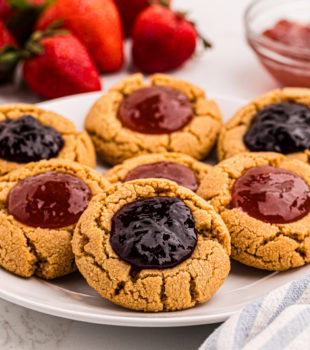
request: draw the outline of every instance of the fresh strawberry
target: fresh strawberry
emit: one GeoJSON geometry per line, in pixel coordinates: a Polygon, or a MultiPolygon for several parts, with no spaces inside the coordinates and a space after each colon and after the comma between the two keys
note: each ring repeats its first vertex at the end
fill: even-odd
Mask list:
{"type": "Polygon", "coordinates": [[[0,21],[0,50],[4,48],[7,45],[17,45],[16,41],[10,32],[8,31],[3,23],[3,22],[0,21]]]}
{"type": "Polygon", "coordinates": [[[122,25],[119,13],[113,0],[58,0],[53,7],[48,9],[43,13],[36,26],[36,30],[41,30],[56,20],[63,19],[63,27],[69,30],[73,33],[84,43],[95,62],[101,71],[110,72],[120,69],[123,63],[123,36],[122,25]]]}
{"type": "MultiPolygon", "coordinates": [[[[131,34],[134,23],[139,13],[149,6],[151,2],[148,0],[115,0],[115,2],[120,12],[123,23],[124,31],[126,35],[126,36],[130,36],[131,34]]],[[[158,3],[162,0],[153,0],[153,4],[158,3]]]]}
{"type": "MultiPolygon", "coordinates": [[[[158,5],[152,5],[141,12],[136,21],[133,30],[133,36],[132,53],[133,61],[138,68],[143,71],[148,73],[169,71],[177,68],[181,65],[193,55],[196,49],[198,34],[193,24],[185,18],[184,14],[172,11],[170,8],[158,5]]],[[[205,47],[209,47],[211,45],[204,40],[205,47]]]]}
{"type": "Polygon", "coordinates": [[[56,33],[50,36],[38,32],[33,34],[32,38],[26,45],[25,49],[31,56],[25,60],[23,68],[24,79],[35,93],[46,98],[55,98],[80,93],[100,90],[101,86],[99,74],[92,59],[89,55],[84,45],[72,34],[66,34],[56,33]]]}

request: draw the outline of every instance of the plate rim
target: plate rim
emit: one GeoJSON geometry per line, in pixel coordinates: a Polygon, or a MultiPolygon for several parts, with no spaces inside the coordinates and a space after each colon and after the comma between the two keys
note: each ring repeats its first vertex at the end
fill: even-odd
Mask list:
{"type": "MultiPolygon", "coordinates": [[[[43,302],[33,300],[16,293],[2,290],[0,286],[0,298],[8,301],[20,306],[46,314],[73,320],[97,324],[101,324],[130,327],[176,327],[189,326],[218,323],[223,321],[249,302],[240,303],[236,305],[236,309],[211,315],[206,314],[202,315],[182,316],[182,311],[177,311],[181,316],[165,317],[157,316],[155,312],[151,318],[143,317],[143,313],[139,314],[132,310],[133,316],[128,316],[101,314],[100,315],[86,312],[81,310],[77,311],[73,309],[66,309],[60,306],[51,305],[43,302]]],[[[78,94],[40,102],[35,104],[41,108],[49,108],[48,105],[53,104],[69,102],[75,99],[93,99],[93,103],[105,92],[101,90],[96,92],[78,94]]],[[[214,92],[208,92],[207,96],[210,96],[210,99],[232,101],[241,106],[247,102],[246,100],[235,96],[231,96],[214,92]]],[[[13,275],[11,277],[17,277],[13,275]]],[[[164,314],[169,315],[169,313],[164,314]]]]}
{"type": "MultiPolygon", "coordinates": [[[[160,316],[147,318],[143,317],[143,314],[140,315],[134,311],[132,311],[134,316],[97,315],[81,311],[69,310],[56,306],[52,306],[39,302],[35,303],[30,301],[26,298],[8,293],[0,290],[0,298],[22,307],[49,315],[71,320],[96,324],[119,326],[126,327],[154,327],[158,328],[165,327],[179,327],[212,324],[225,321],[227,319],[236,312],[243,306],[247,304],[246,302],[237,305],[239,306],[238,310],[219,313],[211,316],[205,315],[193,316],[167,317],[161,318],[160,316]]],[[[176,311],[181,313],[183,311],[176,311]]]]}

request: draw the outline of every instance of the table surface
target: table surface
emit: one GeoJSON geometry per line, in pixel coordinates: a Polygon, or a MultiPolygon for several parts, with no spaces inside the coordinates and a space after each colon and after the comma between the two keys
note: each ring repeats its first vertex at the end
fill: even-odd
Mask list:
{"type": "MultiPolygon", "coordinates": [[[[218,325],[209,325],[179,328],[135,328],[95,325],[63,319],[43,314],[17,306],[0,299],[0,349],[5,350],[12,349],[43,350],[66,349],[85,350],[101,349],[108,350],[131,349],[140,350],[151,349],[187,350],[196,349],[204,340],[218,325]]],[[[258,95],[277,87],[277,83],[264,71],[248,46],[244,38],[243,25],[243,12],[250,0],[236,0],[232,1],[224,0],[209,1],[203,0],[174,0],[174,5],[179,8],[189,10],[191,18],[195,19],[201,31],[207,35],[214,44],[214,48],[204,54],[198,53],[194,59],[173,74],[181,78],[183,73],[191,73],[191,81],[195,83],[203,75],[207,91],[248,99],[252,99],[258,95]]],[[[40,101],[22,84],[17,84],[0,87],[0,103],[17,102],[35,102],[40,101]]],[[[125,70],[119,76],[127,74],[125,70]]],[[[103,75],[103,84],[106,79],[103,75]]]]}

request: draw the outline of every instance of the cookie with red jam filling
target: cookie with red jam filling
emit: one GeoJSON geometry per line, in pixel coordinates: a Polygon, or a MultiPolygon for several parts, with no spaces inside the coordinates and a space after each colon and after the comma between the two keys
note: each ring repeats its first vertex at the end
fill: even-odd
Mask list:
{"type": "Polygon", "coordinates": [[[203,90],[187,82],[162,74],[151,75],[149,83],[144,82],[142,74],[136,74],[125,79],[111,89],[97,101],[88,113],[85,123],[85,127],[92,139],[98,154],[105,162],[112,164],[118,164],[129,158],[145,154],[172,152],[180,152],[191,156],[199,160],[206,157],[215,143],[222,125],[222,118],[217,104],[212,100],[207,99],[203,90]]]}
{"type": "Polygon", "coordinates": [[[71,245],[72,234],[79,219],[92,197],[105,190],[108,185],[99,173],[92,169],[72,161],[54,159],[48,161],[44,160],[36,163],[31,163],[4,176],[0,177],[0,266],[11,272],[23,277],[30,277],[35,275],[45,279],[51,279],[66,275],[76,270],[71,245]]]}
{"type": "Polygon", "coordinates": [[[189,156],[179,153],[161,153],[157,154],[143,155],[125,161],[121,164],[114,167],[103,174],[104,178],[111,184],[122,183],[133,180],[147,178],[161,178],[176,182],[180,186],[182,186],[196,192],[202,179],[207,175],[208,171],[211,167],[210,165],[200,162],[189,156]]]}
{"type": "Polygon", "coordinates": [[[258,268],[272,271],[279,270],[285,270],[301,266],[310,262],[310,165],[297,159],[289,159],[278,153],[261,153],[245,153],[235,156],[223,161],[211,169],[200,185],[197,193],[212,204],[223,219],[230,233],[232,249],[232,258],[244,264],[258,268]]]}

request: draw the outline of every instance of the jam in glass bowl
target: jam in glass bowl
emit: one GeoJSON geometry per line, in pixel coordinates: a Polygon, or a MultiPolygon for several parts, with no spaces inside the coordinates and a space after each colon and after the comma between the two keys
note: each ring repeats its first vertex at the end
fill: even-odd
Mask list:
{"type": "Polygon", "coordinates": [[[247,9],[244,18],[247,41],[256,54],[258,58],[263,65],[271,74],[276,79],[285,86],[289,86],[310,87],[310,0],[253,0],[247,9]]]}

